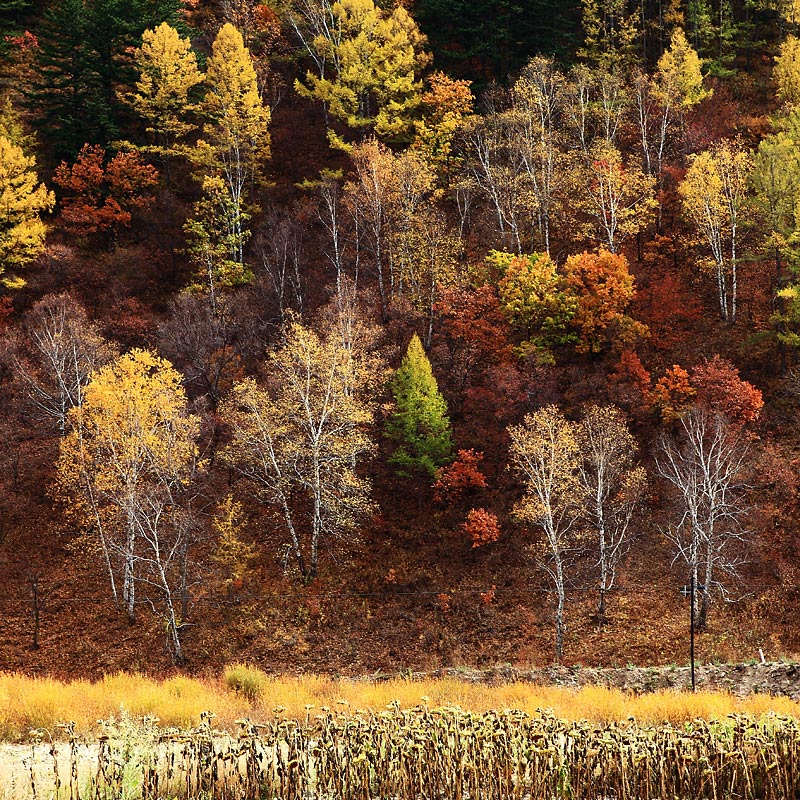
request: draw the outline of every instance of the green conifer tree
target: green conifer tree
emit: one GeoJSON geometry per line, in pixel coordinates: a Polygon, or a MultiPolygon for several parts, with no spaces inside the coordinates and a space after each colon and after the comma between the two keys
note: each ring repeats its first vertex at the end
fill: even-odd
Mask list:
{"type": "Polygon", "coordinates": [[[452,461],[453,444],[446,402],[439,391],[437,383],[419,337],[415,334],[410,342],[406,355],[391,381],[391,389],[397,408],[386,424],[387,435],[399,445],[388,461],[396,467],[399,474],[407,476],[420,473],[433,477],[437,468],[452,461]]]}

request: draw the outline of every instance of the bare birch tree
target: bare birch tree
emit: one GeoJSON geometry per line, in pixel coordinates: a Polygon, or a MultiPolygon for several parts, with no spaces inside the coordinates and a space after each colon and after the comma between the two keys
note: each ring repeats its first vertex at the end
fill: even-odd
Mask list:
{"type": "Polygon", "coordinates": [[[662,436],[655,455],[657,473],[675,487],[677,498],[676,520],[666,528],[666,534],[675,547],[675,558],[685,562],[699,591],[700,606],[696,619],[697,629],[705,629],[712,595],[715,591],[726,597],[724,576],[735,577],[744,559],[742,551],[750,536],[744,524],[748,510],[745,500],[749,488],[745,476],[750,448],[740,429],[731,425],[721,416],[696,407],[680,420],[677,436],[662,436]]]}
{"type": "Polygon", "coordinates": [[[508,429],[511,440],[510,452],[513,466],[525,483],[525,494],[515,508],[515,513],[520,519],[533,524],[544,533],[543,545],[538,550],[537,560],[540,567],[551,580],[557,597],[556,616],[556,653],[559,660],[562,656],[565,627],[566,581],[566,568],[569,551],[575,544],[580,531],[579,527],[585,494],[579,478],[579,449],[574,425],[565,419],[557,407],[550,405],[526,416],[522,424],[508,429]]]}
{"type": "Polygon", "coordinates": [[[579,476],[585,495],[584,515],[594,531],[599,577],[598,622],[603,623],[606,619],[606,595],[615,585],[617,569],[630,548],[632,536],[631,522],[637,509],[641,504],[646,486],[646,474],[642,467],[635,464],[637,444],[627,427],[623,414],[617,407],[592,405],[586,410],[577,428],[577,438],[580,451],[579,476]]]}
{"type": "Polygon", "coordinates": [[[93,372],[114,358],[116,354],[114,346],[103,338],[98,327],[89,320],[83,308],[67,294],[47,296],[35,304],[25,318],[24,326],[30,359],[18,356],[14,359],[17,373],[38,416],[51,422],[62,437],[67,431],[67,416],[71,408],[81,405],[84,390],[93,372]]]}
{"type": "Polygon", "coordinates": [[[224,457],[259,488],[265,501],[280,508],[290,540],[290,546],[303,581],[313,581],[318,573],[320,547],[325,537],[352,537],[359,519],[370,509],[370,482],[355,471],[359,461],[375,449],[366,432],[372,421],[371,409],[358,390],[368,379],[359,367],[365,365],[364,354],[344,345],[341,328],[322,338],[294,321],[287,327],[285,341],[269,358],[270,383],[262,390],[251,378],[237,384],[222,412],[232,431],[232,439],[224,457]]]}

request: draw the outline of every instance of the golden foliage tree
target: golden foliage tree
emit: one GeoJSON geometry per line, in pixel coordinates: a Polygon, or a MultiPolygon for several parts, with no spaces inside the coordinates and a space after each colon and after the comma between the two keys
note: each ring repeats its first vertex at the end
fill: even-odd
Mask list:
{"type": "Polygon", "coordinates": [[[179,635],[180,615],[174,599],[173,579],[184,570],[174,561],[185,554],[185,531],[178,518],[178,493],[185,487],[196,464],[199,420],[188,412],[181,376],[168,362],[145,350],[135,349],[100,369],[85,389],[83,403],[69,412],[70,432],[62,439],[57,468],[62,492],[76,504],[99,535],[116,600],[116,564],[122,561],[122,599],[129,621],[135,620],[136,585],[141,580],[156,586],[167,606],[168,633],[178,661],[183,659],[179,635]]]}
{"type": "Polygon", "coordinates": [[[175,152],[177,143],[198,127],[190,121],[190,116],[199,109],[192,97],[193,89],[204,80],[197,66],[197,60],[188,39],[182,38],[174,28],[165,22],[144,32],[141,45],[134,54],[135,64],[139,72],[139,78],[135,85],[135,91],[123,97],[145,121],[147,125],[146,131],[153,138],[155,151],[165,156],[175,152]]]}
{"type": "Polygon", "coordinates": [[[796,106],[800,101],[800,39],[790,34],[781,45],[779,53],[775,60],[775,64],[773,72],[773,77],[777,85],[778,98],[784,103],[791,106],[796,106]]]}
{"type": "Polygon", "coordinates": [[[427,89],[420,98],[422,114],[421,119],[413,121],[416,134],[412,146],[420,152],[444,185],[448,185],[458,161],[454,148],[454,142],[458,131],[464,120],[472,114],[474,101],[470,86],[470,81],[453,79],[441,72],[433,72],[427,79],[427,89]]]}
{"type": "Polygon", "coordinates": [[[739,142],[723,140],[702,153],[692,156],[686,175],[678,188],[682,200],[684,213],[692,224],[699,239],[707,244],[711,252],[710,271],[715,275],[721,317],[732,324],[736,323],[738,292],[738,247],[740,231],[746,220],[746,202],[753,162],[752,156],[739,142]]]}
{"type": "Polygon", "coordinates": [[[248,237],[246,194],[261,174],[263,163],[270,155],[270,138],[268,130],[270,111],[262,102],[250,53],[244,45],[242,36],[232,24],[225,23],[215,38],[205,77],[206,93],[201,108],[207,120],[195,156],[203,170],[204,193],[203,206],[197,209],[197,230],[214,240],[209,231],[213,226],[224,232],[225,241],[223,247],[230,251],[230,260],[239,266],[239,274],[244,275],[244,244],[248,237]]]}
{"type": "Polygon", "coordinates": [[[665,50],[658,62],[656,73],[651,78],[642,73],[635,75],[633,82],[633,97],[636,120],[638,124],[646,172],[661,180],[666,152],[672,130],[677,122],[683,123],[684,113],[712,94],[712,90],[704,88],[701,67],[702,61],[688,42],[682,28],[676,26],[671,36],[669,49],[665,50]]]}
{"type": "Polygon", "coordinates": [[[625,313],[635,296],[635,283],[624,255],[611,253],[601,249],[597,254],[586,252],[568,257],[564,266],[565,283],[578,304],[571,324],[580,330],[580,338],[576,346],[578,352],[599,352],[609,345],[621,349],[632,346],[636,338],[646,333],[646,327],[633,319],[625,313]]]}
{"type": "MultiPolygon", "coordinates": [[[[372,0],[313,0],[306,2],[293,3],[292,21],[317,67],[317,73],[308,71],[304,81],[296,80],[295,87],[301,95],[323,101],[327,112],[352,128],[372,131],[381,139],[400,140],[409,138],[412,130],[412,114],[420,103],[422,85],[418,75],[430,59],[423,51],[425,38],[406,9],[398,4],[390,11],[385,11],[372,0]]],[[[339,146],[346,146],[339,137],[330,132],[331,142],[339,146]]]]}
{"type": "Polygon", "coordinates": [[[25,267],[44,250],[46,226],[41,217],[42,213],[50,211],[54,204],[54,194],[38,181],[35,169],[35,159],[25,155],[21,147],[12,143],[6,136],[0,136],[0,282],[8,288],[19,288],[26,283],[21,277],[6,273],[25,267]]]}
{"type": "Polygon", "coordinates": [[[702,62],[697,53],[690,45],[682,28],[676,27],[672,32],[669,49],[665,50],[658,62],[656,76],[656,86],[658,95],[665,107],[676,105],[682,110],[688,110],[710,95],[713,91],[703,86],[703,76],[701,70],[702,62]]]}
{"type": "Polygon", "coordinates": [[[587,231],[596,232],[597,237],[611,253],[616,253],[621,244],[629,237],[639,232],[649,223],[653,210],[657,205],[654,195],[655,182],[653,176],[645,174],[637,164],[624,164],[621,152],[613,145],[603,140],[593,146],[583,167],[576,175],[578,192],[577,205],[591,220],[587,231]]]}
{"type": "Polygon", "coordinates": [[[323,537],[353,537],[359,521],[370,508],[370,482],[355,471],[359,462],[373,454],[375,447],[368,435],[373,413],[362,394],[371,377],[370,358],[356,346],[347,346],[334,329],[322,337],[295,321],[288,324],[283,343],[269,356],[270,383],[262,389],[250,378],[236,384],[220,413],[231,428],[232,438],[224,457],[257,486],[264,501],[279,508],[291,543],[291,550],[303,580],[312,581],[318,574],[320,545],[323,537]]]}

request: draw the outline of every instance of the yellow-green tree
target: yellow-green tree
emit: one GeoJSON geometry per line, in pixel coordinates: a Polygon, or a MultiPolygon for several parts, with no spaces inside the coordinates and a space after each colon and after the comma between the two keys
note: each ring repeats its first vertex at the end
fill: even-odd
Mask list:
{"type": "MultiPolygon", "coordinates": [[[[430,59],[423,51],[425,38],[406,9],[399,4],[390,12],[383,11],[373,0],[314,0],[314,2],[297,2],[293,4],[292,21],[317,67],[316,72],[308,71],[304,81],[297,80],[295,87],[300,94],[323,102],[327,112],[352,128],[371,131],[384,140],[404,140],[410,138],[413,113],[420,103],[422,86],[419,74],[430,59]]],[[[343,141],[330,131],[331,142],[343,147],[343,141]]]]}
{"type": "Polygon", "coordinates": [[[741,228],[746,221],[746,203],[750,176],[753,166],[752,156],[740,143],[723,140],[708,150],[691,157],[689,169],[678,188],[682,200],[684,213],[694,227],[698,238],[709,246],[711,257],[707,262],[716,278],[721,317],[727,322],[736,323],[738,291],[738,245],[741,228]]]}
{"type": "Polygon", "coordinates": [[[249,563],[257,554],[257,547],[243,541],[241,536],[246,524],[246,519],[241,503],[234,500],[232,495],[227,495],[218,505],[213,524],[217,539],[217,546],[211,557],[222,573],[222,581],[229,599],[234,599],[237,590],[243,583],[249,563]]]}
{"type": "Polygon", "coordinates": [[[276,507],[282,517],[302,580],[312,581],[318,575],[320,546],[323,538],[352,538],[362,517],[371,509],[369,480],[356,472],[359,462],[373,454],[375,447],[367,432],[372,422],[372,411],[362,392],[370,378],[367,354],[346,345],[334,331],[323,337],[294,321],[287,326],[283,343],[269,356],[268,367],[273,380],[263,389],[250,378],[236,384],[228,400],[224,402],[220,413],[230,427],[233,437],[223,457],[256,485],[264,501],[276,507]]]}
{"type": "Polygon", "coordinates": [[[672,32],[669,49],[665,50],[658,62],[656,74],[656,86],[663,103],[675,105],[684,110],[691,109],[713,92],[703,86],[702,61],[689,43],[682,28],[676,27],[672,32]]]}
{"type": "Polygon", "coordinates": [[[244,261],[244,247],[250,233],[246,226],[249,216],[247,210],[236,208],[222,176],[206,176],[203,182],[203,197],[194,204],[194,215],[183,225],[188,237],[187,250],[192,261],[196,265],[195,282],[188,288],[192,291],[208,291],[212,309],[216,312],[221,291],[249,283],[254,276],[244,261]]]}
{"type": "Polygon", "coordinates": [[[199,432],[199,420],[189,412],[180,374],[168,362],[145,350],[133,350],[98,370],[84,392],[82,404],[69,411],[70,432],[61,440],[57,469],[61,490],[79,509],[98,534],[110,576],[115,600],[119,601],[115,574],[121,562],[123,588],[121,599],[130,622],[135,620],[136,586],[141,581],[156,589],[165,605],[169,640],[178,661],[184,660],[180,640],[181,615],[175,587],[186,575],[187,531],[181,519],[179,495],[189,481],[197,460],[196,440],[199,432]]]}
{"type": "Polygon", "coordinates": [[[536,253],[519,256],[493,250],[486,259],[503,273],[497,288],[503,312],[511,325],[525,334],[526,339],[520,349],[522,355],[535,357],[540,363],[553,363],[552,347],[575,341],[575,335],[569,329],[570,323],[577,310],[577,300],[567,287],[562,276],[558,273],[555,262],[546,254],[536,253]]]}
{"type": "Polygon", "coordinates": [[[215,37],[205,76],[206,94],[201,107],[208,121],[203,130],[203,140],[198,143],[197,158],[203,170],[203,180],[209,176],[224,187],[225,196],[206,192],[206,199],[219,198],[220,202],[217,212],[221,222],[219,227],[228,230],[233,262],[244,264],[244,244],[246,240],[246,194],[260,175],[264,161],[270,156],[270,139],[268,129],[270,110],[264,106],[258,89],[256,73],[249,53],[238,30],[227,22],[215,37]]]}
{"type": "Polygon", "coordinates": [[[776,58],[773,73],[773,77],[777,85],[777,93],[780,100],[787,105],[794,106],[800,103],[800,39],[790,34],[781,45],[779,54],[776,58]]]}
{"type": "Polygon", "coordinates": [[[582,24],[584,31],[584,46],[578,51],[578,55],[593,65],[611,72],[623,72],[635,62],[637,57],[636,47],[639,31],[636,11],[628,13],[628,3],[624,0],[582,0],[582,24]]]}
{"type": "Polygon", "coordinates": [[[543,541],[535,549],[538,564],[553,583],[557,599],[556,614],[556,653],[558,658],[562,658],[565,627],[564,612],[566,600],[566,562],[568,550],[574,546],[579,535],[585,497],[585,491],[579,478],[580,453],[574,424],[568,421],[556,406],[550,405],[526,416],[523,423],[509,428],[511,463],[525,484],[525,494],[515,507],[514,513],[522,521],[532,524],[543,533],[543,541]]]}
{"type": "Polygon", "coordinates": [[[191,115],[199,109],[192,95],[193,89],[204,80],[197,66],[197,60],[188,39],[182,38],[174,28],[165,22],[155,28],[144,32],[141,45],[134,53],[135,65],[139,72],[139,78],[135,85],[135,91],[123,97],[146,122],[146,132],[153,138],[155,151],[166,157],[175,151],[177,143],[198,126],[191,121],[191,115]]]}
{"type": "Polygon", "coordinates": [[[450,423],[447,413],[447,404],[440,392],[428,358],[418,336],[414,334],[410,342],[405,356],[390,382],[395,407],[386,424],[386,433],[397,446],[389,460],[401,475],[408,476],[421,473],[433,479],[437,469],[452,460],[453,443],[450,423]]]}
{"type": "Polygon", "coordinates": [[[44,251],[46,226],[40,215],[51,210],[54,204],[54,194],[38,181],[35,169],[35,158],[24,155],[23,149],[4,136],[0,136],[0,282],[8,288],[18,288],[26,284],[22,277],[9,275],[8,271],[23,268],[44,251]]]}

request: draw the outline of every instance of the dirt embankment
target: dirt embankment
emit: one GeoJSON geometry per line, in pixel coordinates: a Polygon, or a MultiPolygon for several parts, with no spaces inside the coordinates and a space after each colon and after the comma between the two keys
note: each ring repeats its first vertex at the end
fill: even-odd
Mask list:
{"type": "MultiPolygon", "coordinates": [[[[527,681],[544,685],[558,685],[577,688],[588,685],[602,685],[638,694],[668,689],[689,689],[691,685],[691,672],[688,666],[601,668],[556,666],[528,669],[515,668],[509,665],[501,665],[488,670],[442,669],[427,673],[412,673],[411,678],[447,677],[476,682],[496,683],[518,681],[527,681]]],[[[698,690],[726,691],[739,696],[757,693],[762,694],[783,695],[795,700],[800,700],[800,664],[775,662],[747,664],[695,665],[696,686],[698,690]]],[[[374,680],[383,676],[370,676],[374,680]]]]}

